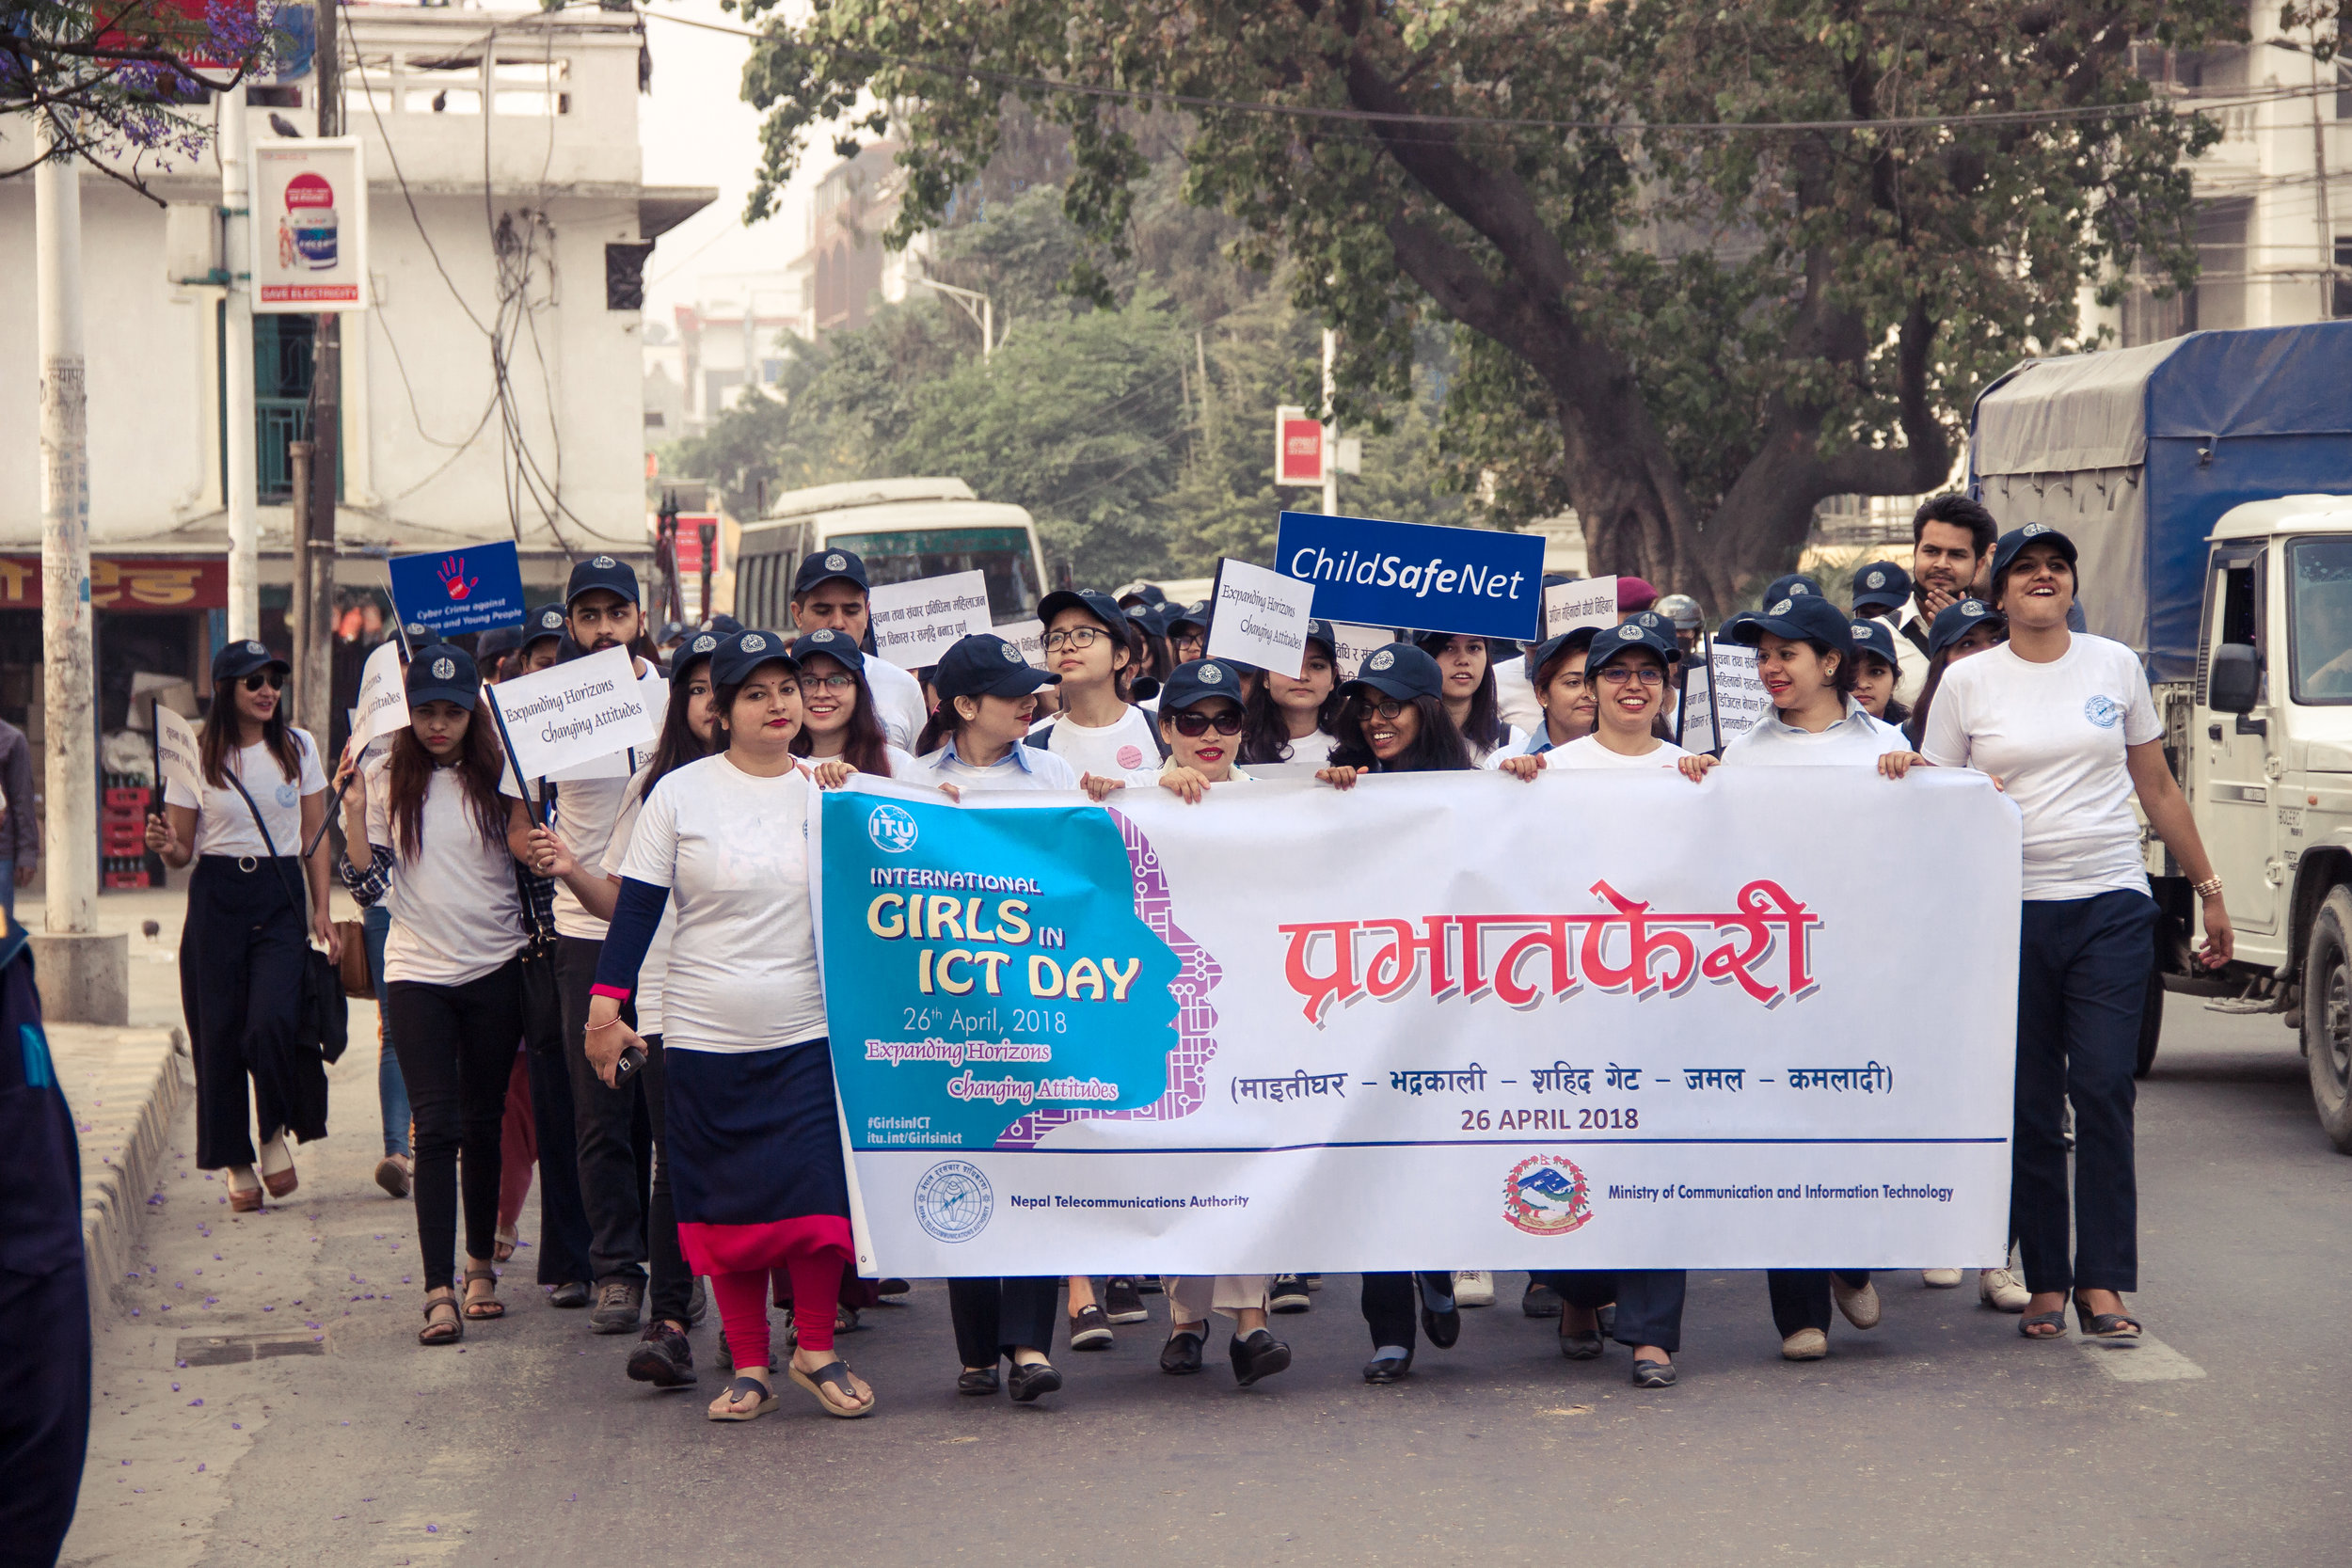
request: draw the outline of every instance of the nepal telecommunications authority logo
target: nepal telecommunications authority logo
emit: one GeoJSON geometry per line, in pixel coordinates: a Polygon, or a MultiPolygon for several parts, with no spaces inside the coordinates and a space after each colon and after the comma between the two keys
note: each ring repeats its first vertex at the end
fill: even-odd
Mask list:
{"type": "Polygon", "coordinates": [[[930,1236],[946,1243],[960,1243],[981,1232],[993,1212],[993,1189],[981,1169],[961,1160],[949,1160],[934,1165],[920,1178],[914,1192],[914,1210],[918,1223],[930,1236]]]}
{"type": "Polygon", "coordinates": [[[1503,1190],[1503,1217],[1518,1229],[1535,1235],[1562,1235],[1581,1227],[1592,1216],[1589,1183],[1582,1170],[1565,1157],[1538,1153],[1521,1161],[1507,1173],[1503,1190]]]}
{"type": "Polygon", "coordinates": [[[2122,718],[2124,710],[2123,705],[2106,694],[2093,694],[2085,704],[2085,716],[2093,724],[2103,729],[2113,728],[2122,718]]]}
{"type": "Polygon", "coordinates": [[[895,854],[906,852],[914,847],[918,834],[917,824],[910,813],[895,805],[882,804],[874,807],[869,814],[867,826],[869,837],[876,847],[886,853],[895,854]]]}

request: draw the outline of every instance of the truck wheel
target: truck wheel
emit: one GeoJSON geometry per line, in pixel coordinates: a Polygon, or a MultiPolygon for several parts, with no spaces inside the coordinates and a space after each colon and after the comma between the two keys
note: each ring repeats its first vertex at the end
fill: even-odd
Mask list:
{"type": "Polygon", "coordinates": [[[2303,1034],[2313,1098],[2321,1125],[2340,1152],[2352,1153],[2352,890],[2340,886],[2331,890],[2314,920],[2304,965],[2303,1034]]]}
{"type": "Polygon", "coordinates": [[[2161,971],[2152,965],[2150,972],[2140,1022],[2135,1079],[2147,1078],[2156,1057],[2162,1030],[2166,992],[2161,971]]]}

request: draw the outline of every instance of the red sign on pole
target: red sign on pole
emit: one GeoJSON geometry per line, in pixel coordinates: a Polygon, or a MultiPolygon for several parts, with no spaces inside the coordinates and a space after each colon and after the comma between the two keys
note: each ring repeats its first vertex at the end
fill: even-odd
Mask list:
{"type": "Polygon", "coordinates": [[[1279,484],[1321,485],[1325,468],[1324,426],[1300,407],[1285,406],[1277,409],[1277,445],[1276,478],[1279,484]]]}

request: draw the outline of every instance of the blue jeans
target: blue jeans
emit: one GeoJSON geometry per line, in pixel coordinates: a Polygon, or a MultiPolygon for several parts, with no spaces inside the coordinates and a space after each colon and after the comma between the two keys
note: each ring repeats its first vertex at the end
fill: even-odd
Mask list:
{"type": "Polygon", "coordinates": [[[385,1010],[385,950],[390,921],[388,908],[380,903],[364,911],[362,920],[371,980],[385,1024],[379,1053],[378,1085],[386,1155],[409,1156],[412,1110],[392,1038],[388,1014],[385,1010]]]}

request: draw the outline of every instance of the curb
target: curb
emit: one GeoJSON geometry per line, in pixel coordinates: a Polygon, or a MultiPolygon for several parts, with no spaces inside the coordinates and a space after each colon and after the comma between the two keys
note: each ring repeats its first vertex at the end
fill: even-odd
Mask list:
{"type": "Polygon", "coordinates": [[[116,1027],[49,1022],[44,1029],[80,1141],[83,1234],[92,1317],[112,1316],[115,1286],[128,1272],[140,1221],[167,1153],[172,1122],[194,1095],[191,1066],[183,1035],[178,1027],[116,1027]]]}

